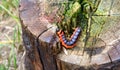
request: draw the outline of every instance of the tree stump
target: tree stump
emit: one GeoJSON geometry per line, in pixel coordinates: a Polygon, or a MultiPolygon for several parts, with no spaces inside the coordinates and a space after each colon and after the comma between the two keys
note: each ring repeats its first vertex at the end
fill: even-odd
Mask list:
{"type": "MultiPolygon", "coordinates": [[[[72,49],[61,49],[61,47],[58,38],[56,34],[56,26],[51,23],[54,21],[59,21],[60,19],[55,16],[56,10],[50,15],[48,16],[44,15],[45,9],[43,6],[46,6],[47,3],[44,2],[44,0],[21,0],[20,3],[19,12],[22,28],[22,32],[23,42],[25,47],[24,66],[26,70],[107,70],[105,69],[109,70],[113,69],[114,70],[120,70],[120,29],[120,21],[115,21],[114,24],[112,24],[112,27],[108,27],[108,25],[106,25],[107,28],[103,29],[106,30],[102,32],[100,36],[100,40],[101,39],[104,41],[100,41],[98,40],[97,44],[94,46],[100,46],[99,48],[95,48],[91,50],[85,50],[84,54],[82,54],[83,51],[79,45],[72,49]],[[90,55],[91,52],[91,57],[90,55]],[[64,53],[65,52],[67,53],[64,53]]],[[[106,23],[111,23],[113,23],[108,20],[106,23]]],[[[115,17],[110,17],[110,19],[113,19],[115,17]]],[[[120,19],[119,17],[118,19],[120,19]]]]}

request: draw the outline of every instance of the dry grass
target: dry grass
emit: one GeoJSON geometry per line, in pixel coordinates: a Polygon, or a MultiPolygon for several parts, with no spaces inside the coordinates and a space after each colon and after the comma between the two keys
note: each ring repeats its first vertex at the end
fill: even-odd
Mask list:
{"type": "Polygon", "coordinates": [[[17,57],[21,57],[18,55],[23,52],[21,48],[22,48],[21,37],[21,29],[18,16],[18,2],[20,1],[16,0],[1,0],[0,3],[0,14],[1,12],[0,17],[1,17],[0,20],[0,70],[16,70],[19,64],[19,61],[17,61],[21,59],[17,57]]]}

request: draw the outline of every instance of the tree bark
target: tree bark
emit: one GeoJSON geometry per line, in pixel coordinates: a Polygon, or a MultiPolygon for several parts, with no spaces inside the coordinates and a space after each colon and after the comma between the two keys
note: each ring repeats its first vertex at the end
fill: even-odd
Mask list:
{"type": "MultiPolygon", "coordinates": [[[[103,31],[103,32],[100,36],[101,39],[98,40],[97,45],[94,46],[98,46],[99,45],[101,47],[94,48],[90,50],[85,50],[84,54],[83,55],[83,50],[81,50],[80,44],[76,47],[72,49],[62,49],[55,31],[56,30],[56,26],[55,26],[50,22],[59,21],[59,20],[60,19],[55,16],[55,11],[49,16],[44,15],[45,11],[45,8],[42,6],[47,6],[45,2],[44,4],[44,0],[43,1],[37,0],[21,0],[20,3],[19,12],[22,28],[22,34],[23,42],[25,47],[24,66],[26,70],[107,70],[105,69],[111,70],[111,69],[115,70],[119,70],[120,68],[120,61],[119,63],[120,57],[120,31],[120,23],[119,21],[110,28],[109,31],[103,31]],[[102,39],[104,41],[99,41],[102,39]],[[57,18],[53,19],[55,17],[57,18]],[[117,29],[112,29],[115,28],[117,29]],[[118,32],[115,32],[116,31],[118,32]],[[67,53],[64,53],[65,52],[67,53]]],[[[107,30],[109,29],[104,29],[107,30]]]]}

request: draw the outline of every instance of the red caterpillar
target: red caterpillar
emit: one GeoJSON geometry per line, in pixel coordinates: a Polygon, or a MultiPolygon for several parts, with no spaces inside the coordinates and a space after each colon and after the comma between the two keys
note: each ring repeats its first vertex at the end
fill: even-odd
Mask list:
{"type": "Polygon", "coordinates": [[[81,30],[80,27],[77,27],[71,37],[70,40],[67,40],[65,36],[63,31],[61,30],[57,31],[57,33],[62,44],[65,48],[73,48],[76,44],[77,39],[80,34],[81,30]]]}

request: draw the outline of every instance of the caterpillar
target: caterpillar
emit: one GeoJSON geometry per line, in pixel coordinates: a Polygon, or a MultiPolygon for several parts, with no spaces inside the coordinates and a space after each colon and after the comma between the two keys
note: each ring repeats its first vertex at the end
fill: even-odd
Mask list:
{"type": "Polygon", "coordinates": [[[57,33],[58,36],[60,41],[61,41],[62,45],[66,48],[73,48],[76,44],[76,42],[79,36],[81,31],[80,27],[77,27],[73,33],[70,38],[70,40],[67,40],[65,36],[63,31],[62,30],[58,30],[57,33]]]}

